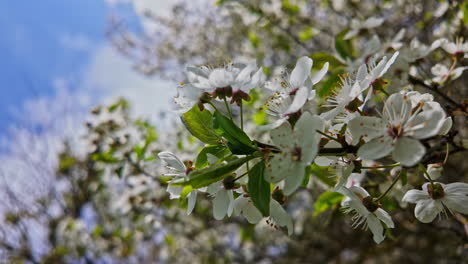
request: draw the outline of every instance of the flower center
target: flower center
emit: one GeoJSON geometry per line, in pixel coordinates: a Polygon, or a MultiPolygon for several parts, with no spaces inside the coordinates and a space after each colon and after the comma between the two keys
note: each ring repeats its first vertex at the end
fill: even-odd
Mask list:
{"type": "Polygon", "coordinates": [[[236,189],[240,187],[240,185],[235,182],[236,178],[235,179],[235,174],[234,174],[227,176],[223,181],[223,187],[227,190],[231,190],[236,189]]]}
{"type": "Polygon", "coordinates": [[[292,159],[295,161],[300,161],[301,159],[302,154],[302,150],[301,147],[297,146],[296,145],[293,149],[291,155],[292,153],[292,159]]]}
{"type": "Polygon", "coordinates": [[[435,183],[437,184],[432,185],[432,184],[428,186],[428,192],[432,199],[436,200],[437,199],[443,198],[445,194],[444,190],[441,184],[435,183]]]}
{"type": "Polygon", "coordinates": [[[387,131],[389,136],[393,138],[398,138],[403,136],[404,135],[404,131],[402,126],[400,125],[402,124],[397,124],[399,125],[396,125],[389,127],[387,131]]]}
{"type": "Polygon", "coordinates": [[[363,206],[364,205],[370,212],[372,212],[376,211],[379,207],[377,203],[373,200],[372,196],[368,196],[362,199],[363,206]]]}

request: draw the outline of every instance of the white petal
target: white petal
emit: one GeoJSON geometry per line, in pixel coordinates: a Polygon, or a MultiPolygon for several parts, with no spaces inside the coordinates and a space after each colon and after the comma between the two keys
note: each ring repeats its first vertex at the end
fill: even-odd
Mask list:
{"type": "Polygon", "coordinates": [[[293,132],[291,126],[289,122],[286,122],[280,126],[270,131],[270,137],[274,145],[278,147],[283,150],[284,149],[288,149],[295,144],[294,143],[292,136],[293,132]]]}
{"type": "Polygon", "coordinates": [[[407,98],[405,98],[401,93],[395,93],[389,96],[384,105],[383,114],[385,119],[389,120],[392,124],[396,124],[405,122],[410,117],[412,109],[411,101],[407,98]]]}
{"type": "Polygon", "coordinates": [[[373,238],[376,243],[378,244],[382,242],[385,238],[383,231],[384,230],[382,225],[378,219],[374,214],[370,214],[366,217],[366,221],[367,223],[369,228],[373,234],[373,238]]]}
{"type": "Polygon", "coordinates": [[[248,199],[242,195],[241,195],[235,199],[233,203],[233,215],[236,216],[240,215],[243,209],[246,205],[248,201],[248,199]]]}
{"type": "Polygon", "coordinates": [[[308,98],[309,91],[305,86],[301,86],[297,91],[291,104],[284,114],[286,115],[298,112],[304,105],[308,98]]]}
{"type": "Polygon", "coordinates": [[[436,109],[428,111],[424,111],[418,114],[410,123],[410,128],[409,135],[415,138],[422,139],[431,137],[435,135],[439,132],[445,121],[445,113],[440,109],[436,109]]]}
{"type": "Polygon", "coordinates": [[[176,199],[180,198],[180,195],[183,189],[183,187],[177,186],[168,185],[168,186],[166,190],[170,195],[170,199],[176,199]]]}
{"type": "Polygon", "coordinates": [[[276,200],[272,199],[271,198],[270,205],[270,213],[271,217],[275,222],[278,226],[283,227],[281,226],[286,226],[288,231],[288,235],[292,235],[293,231],[293,223],[290,217],[286,211],[284,209],[276,200]]]}
{"type": "Polygon", "coordinates": [[[439,64],[435,64],[431,69],[431,73],[437,76],[441,76],[446,75],[448,74],[449,70],[445,65],[439,64]]]}
{"type": "Polygon", "coordinates": [[[357,81],[362,82],[366,77],[368,73],[367,69],[367,65],[366,64],[362,64],[358,69],[357,73],[356,78],[357,81]]]}
{"type": "Polygon", "coordinates": [[[187,215],[190,215],[192,212],[195,206],[197,194],[197,190],[193,190],[187,195],[188,200],[187,215]]]}
{"type": "Polygon", "coordinates": [[[377,138],[373,139],[359,148],[357,155],[363,159],[374,160],[375,160],[386,156],[392,152],[394,147],[393,144],[393,139],[390,137],[379,137],[381,138],[377,138]]]}
{"type": "Polygon", "coordinates": [[[234,207],[234,201],[233,192],[234,191],[230,190],[225,191],[227,192],[229,199],[229,203],[228,207],[227,214],[229,217],[232,215],[234,207]]]}
{"type": "Polygon", "coordinates": [[[349,121],[348,128],[351,133],[353,140],[358,141],[361,136],[364,136],[365,139],[372,139],[384,135],[385,131],[385,127],[384,123],[382,119],[375,117],[363,116],[359,116],[349,121]]]}
{"type": "Polygon", "coordinates": [[[423,223],[428,223],[432,222],[435,218],[443,209],[442,203],[440,201],[431,199],[426,199],[428,200],[421,200],[416,204],[415,211],[415,215],[417,219],[423,223]]]}
{"type": "Polygon", "coordinates": [[[468,197],[467,195],[446,193],[445,197],[441,199],[444,204],[452,211],[456,211],[463,214],[468,214],[468,197]]]}
{"type": "Polygon", "coordinates": [[[404,166],[412,166],[418,163],[425,154],[426,150],[424,146],[418,140],[407,137],[402,137],[397,140],[392,154],[392,158],[396,161],[400,162],[404,166]]]}
{"type": "Polygon", "coordinates": [[[451,130],[453,123],[453,121],[451,117],[449,115],[444,121],[438,133],[436,134],[441,135],[445,135],[451,130]]]}
{"type": "Polygon", "coordinates": [[[430,199],[430,197],[427,192],[413,189],[414,190],[410,190],[403,196],[402,201],[412,203],[416,203],[420,201],[421,200],[430,199]]]}
{"type": "Polygon", "coordinates": [[[159,154],[158,152],[158,157],[165,162],[166,162],[167,166],[177,171],[181,172],[185,172],[186,170],[186,168],[183,162],[171,152],[160,152],[159,154]]]}
{"type": "Polygon", "coordinates": [[[338,189],[345,185],[347,183],[348,179],[352,172],[354,168],[354,164],[352,162],[351,164],[343,166],[336,166],[336,173],[338,178],[338,182],[334,188],[334,189],[338,189]]]}
{"type": "Polygon", "coordinates": [[[259,210],[254,206],[253,202],[249,200],[246,204],[243,210],[243,214],[244,216],[250,224],[257,224],[263,217],[259,210]]]}
{"type": "Polygon", "coordinates": [[[214,88],[223,88],[232,84],[234,80],[232,73],[224,69],[214,69],[210,74],[209,76],[209,80],[211,84],[214,88]]]}
{"type": "Polygon", "coordinates": [[[389,228],[394,228],[394,223],[392,220],[391,216],[385,211],[382,208],[378,208],[374,213],[377,217],[380,220],[385,223],[385,225],[389,228]]]}
{"type": "Polygon", "coordinates": [[[275,154],[266,164],[265,172],[264,173],[264,179],[268,182],[275,183],[280,181],[289,176],[288,174],[288,170],[291,165],[293,161],[290,155],[289,156],[286,152],[282,152],[282,153],[275,154]]]}
{"type": "Polygon", "coordinates": [[[266,125],[258,126],[258,130],[261,131],[266,131],[274,129],[280,126],[288,120],[288,119],[286,116],[285,118],[281,118],[272,123],[266,125]]]}
{"type": "Polygon", "coordinates": [[[223,219],[226,214],[227,214],[230,203],[230,199],[227,191],[223,189],[223,190],[218,191],[214,200],[213,201],[213,213],[215,220],[219,220],[223,219]]]}
{"type": "Polygon", "coordinates": [[[290,84],[292,89],[295,89],[301,87],[304,83],[306,79],[309,75],[312,67],[313,61],[308,57],[305,56],[300,58],[297,62],[295,67],[291,73],[290,80],[290,84]]]}
{"type": "Polygon", "coordinates": [[[256,70],[257,67],[256,62],[254,62],[246,65],[239,73],[236,77],[235,81],[238,82],[246,82],[250,80],[250,76],[252,72],[256,70]]]}
{"type": "Polygon", "coordinates": [[[295,162],[289,169],[287,172],[287,176],[285,179],[285,183],[284,188],[283,190],[285,195],[289,195],[293,193],[301,184],[304,178],[305,174],[305,166],[301,163],[295,162]]]}
{"type": "Polygon", "coordinates": [[[388,70],[390,67],[395,61],[399,54],[398,50],[397,52],[395,52],[386,64],[384,68],[380,73],[378,76],[379,78],[383,76],[388,70]]]}
{"type": "Polygon", "coordinates": [[[317,72],[311,79],[311,80],[314,85],[316,84],[324,77],[327,72],[329,67],[329,63],[327,62],[326,62],[320,71],[317,72]]]}
{"type": "Polygon", "coordinates": [[[457,182],[455,183],[451,183],[444,186],[444,191],[447,193],[455,194],[468,195],[468,184],[466,183],[457,182]]]}

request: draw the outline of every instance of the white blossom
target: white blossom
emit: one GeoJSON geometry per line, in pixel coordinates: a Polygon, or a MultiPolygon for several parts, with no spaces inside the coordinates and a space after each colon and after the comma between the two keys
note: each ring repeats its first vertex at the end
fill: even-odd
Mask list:
{"type": "Polygon", "coordinates": [[[422,190],[416,190],[414,189],[407,192],[403,198],[404,201],[416,204],[415,211],[415,217],[420,221],[424,223],[429,223],[433,221],[437,215],[438,215],[443,211],[445,206],[450,212],[457,212],[465,214],[468,214],[468,183],[451,183],[446,185],[435,181],[433,186],[431,183],[426,183],[422,186],[422,190]]]}

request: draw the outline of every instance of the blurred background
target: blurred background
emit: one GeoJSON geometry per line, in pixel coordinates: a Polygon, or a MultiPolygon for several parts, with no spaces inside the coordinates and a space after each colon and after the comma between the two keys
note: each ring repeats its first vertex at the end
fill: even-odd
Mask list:
{"type": "MultiPolygon", "coordinates": [[[[438,38],[468,37],[468,3],[461,1],[440,1],[404,0],[392,1],[292,0],[244,1],[214,0],[178,1],[148,0],[69,0],[17,1],[1,0],[0,5],[0,162],[0,260],[4,263],[468,263],[468,219],[454,217],[428,225],[417,224],[412,212],[413,208],[388,200],[387,207],[399,208],[393,216],[398,226],[385,243],[376,247],[368,232],[351,229],[349,219],[339,211],[339,200],[317,205],[316,200],[323,191],[323,183],[314,183],[312,189],[301,190],[288,201],[288,210],[295,220],[296,232],[291,238],[267,225],[252,226],[239,217],[216,222],[211,215],[210,197],[203,197],[190,217],[185,214],[186,201],[170,200],[165,191],[165,179],[160,177],[163,167],[155,155],[162,150],[171,150],[190,160],[199,146],[181,127],[173,100],[178,82],[184,81],[183,69],[188,64],[217,64],[232,60],[256,60],[271,77],[281,65],[292,66],[298,57],[309,54],[314,60],[314,69],[319,69],[326,60],[330,62],[330,74],[318,90],[324,98],[339,79],[338,75],[349,71],[375,53],[393,51],[410,45],[415,38],[428,47],[438,38]],[[353,29],[358,33],[347,61],[342,55],[336,38],[353,29]],[[370,17],[384,18],[383,26],[368,28],[357,25],[370,17]],[[401,29],[405,29],[404,37],[396,38],[401,29]]],[[[467,165],[460,150],[448,166],[444,180],[450,181],[467,181],[467,165]]],[[[446,92],[461,103],[466,99],[468,78],[466,72],[446,92]]],[[[449,102],[445,109],[455,116],[456,141],[466,137],[466,116],[458,114],[449,102]]],[[[257,110],[262,106],[253,102],[250,106],[252,127],[266,123],[265,114],[257,110]]],[[[368,185],[378,191],[379,173],[371,174],[368,185]]],[[[420,64],[443,60],[442,55],[416,61],[420,64]]],[[[414,185],[422,184],[416,179],[408,179],[414,185]]],[[[460,59],[460,65],[468,66],[466,59],[460,59]]]]}

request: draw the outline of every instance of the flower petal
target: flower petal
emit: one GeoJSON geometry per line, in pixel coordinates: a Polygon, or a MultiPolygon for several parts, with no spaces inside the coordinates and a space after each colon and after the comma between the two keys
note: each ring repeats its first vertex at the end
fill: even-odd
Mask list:
{"type": "Polygon", "coordinates": [[[220,220],[224,218],[228,211],[228,209],[230,205],[230,198],[227,191],[223,189],[219,191],[218,191],[214,200],[213,201],[213,215],[216,220],[220,220]]]}
{"type": "Polygon", "coordinates": [[[160,152],[159,154],[158,152],[158,157],[165,162],[166,162],[167,166],[170,168],[180,172],[184,172],[186,171],[186,167],[182,161],[176,156],[173,153],[169,152],[160,152]]]}
{"type": "Polygon", "coordinates": [[[427,192],[413,189],[414,190],[410,190],[403,196],[402,201],[412,203],[417,203],[421,200],[430,199],[430,197],[427,192]]]}
{"type": "Polygon", "coordinates": [[[443,210],[443,206],[441,202],[437,200],[429,199],[425,200],[419,200],[416,205],[415,210],[415,217],[420,221],[423,223],[428,223],[432,222],[439,213],[443,210]]]}
{"type": "Polygon", "coordinates": [[[268,182],[275,183],[280,181],[289,176],[288,174],[288,170],[292,163],[293,162],[291,156],[287,154],[289,153],[283,152],[276,154],[266,163],[265,173],[264,171],[264,179],[268,182]]]}
{"type": "Polygon", "coordinates": [[[455,183],[451,183],[444,186],[444,190],[446,193],[457,194],[468,195],[468,183],[465,183],[457,182],[455,183]]]}
{"type": "Polygon", "coordinates": [[[454,194],[446,193],[445,197],[441,199],[444,204],[451,210],[456,211],[463,214],[468,214],[468,196],[463,194],[454,194]]]}
{"type": "Polygon", "coordinates": [[[187,196],[188,200],[187,215],[190,215],[192,212],[195,206],[197,194],[197,190],[192,190],[187,196]]]}
{"type": "Polygon", "coordinates": [[[251,200],[249,200],[243,209],[243,214],[244,216],[250,224],[257,224],[263,217],[259,210],[256,208],[251,200]]]}
{"type": "Polygon", "coordinates": [[[294,89],[298,88],[302,86],[309,75],[312,67],[313,61],[308,57],[304,56],[299,59],[298,60],[295,67],[291,73],[290,80],[290,84],[292,89],[294,89]]]}
{"type": "Polygon", "coordinates": [[[401,124],[407,121],[411,114],[412,108],[411,101],[399,93],[395,93],[390,95],[386,101],[383,109],[383,113],[384,119],[388,120],[392,124],[401,124]]]}
{"type": "Polygon", "coordinates": [[[402,137],[397,140],[392,154],[392,158],[396,161],[400,162],[404,166],[412,166],[419,162],[426,152],[425,148],[418,140],[407,137],[402,137]]]}
{"type": "Polygon", "coordinates": [[[296,163],[292,164],[287,172],[287,176],[285,179],[285,183],[284,188],[283,190],[285,195],[289,195],[293,193],[301,184],[304,178],[305,174],[305,168],[306,166],[302,163],[294,162],[296,163]]]}
{"type": "Polygon", "coordinates": [[[413,120],[409,123],[410,129],[410,133],[409,135],[415,138],[419,139],[423,139],[431,137],[437,134],[441,129],[444,124],[445,120],[445,114],[442,109],[434,109],[432,110],[424,111],[416,115],[413,120]]]}
{"type": "Polygon", "coordinates": [[[301,86],[297,91],[291,104],[288,108],[284,114],[285,115],[286,115],[298,112],[304,105],[308,99],[309,91],[305,86],[301,86]]]}
{"type": "Polygon", "coordinates": [[[288,214],[284,209],[276,200],[272,199],[270,201],[270,213],[271,217],[278,226],[286,226],[288,231],[288,235],[292,235],[293,231],[293,223],[289,215],[288,214]]]}
{"type": "Polygon", "coordinates": [[[328,70],[329,66],[329,62],[326,62],[323,66],[311,79],[311,80],[314,85],[317,83],[324,77],[328,70]]]}
{"type": "Polygon", "coordinates": [[[375,160],[386,156],[392,152],[394,147],[393,144],[393,139],[390,137],[379,137],[381,138],[377,138],[373,139],[359,148],[357,155],[363,159],[375,160]]]}
{"type": "Polygon", "coordinates": [[[368,140],[384,135],[385,131],[385,127],[384,123],[382,119],[375,117],[363,116],[359,116],[354,118],[349,122],[348,127],[354,140],[358,141],[362,135],[368,140]]]}
{"type": "Polygon", "coordinates": [[[380,220],[385,223],[385,225],[389,228],[394,228],[394,223],[391,217],[386,211],[381,208],[378,208],[374,213],[377,217],[380,220]]]}
{"type": "Polygon", "coordinates": [[[367,222],[369,228],[373,234],[373,238],[376,243],[378,244],[382,242],[385,238],[385,237],[383,234],[383,229],[384,231],[382,224],[381,224],[379,219],[373,214],[369,214],[366,218],[366,222],[367,222]]]}

